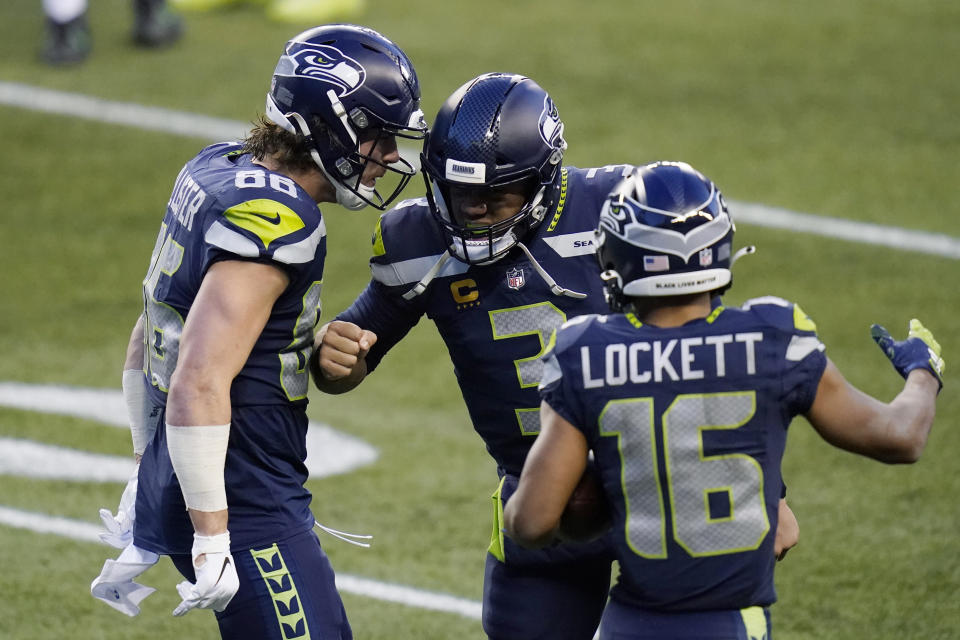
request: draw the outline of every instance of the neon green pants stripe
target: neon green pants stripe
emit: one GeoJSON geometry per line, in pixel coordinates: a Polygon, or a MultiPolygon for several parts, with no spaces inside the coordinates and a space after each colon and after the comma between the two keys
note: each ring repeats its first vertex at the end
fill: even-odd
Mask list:
{"type": "Polygon", "coordinates": [[[250,552],[272,598],[281,637],[309,637],[309,629],[297,588],[286,566],[282,555],[276,543],[262,549],[251,549],[250,552]]]}

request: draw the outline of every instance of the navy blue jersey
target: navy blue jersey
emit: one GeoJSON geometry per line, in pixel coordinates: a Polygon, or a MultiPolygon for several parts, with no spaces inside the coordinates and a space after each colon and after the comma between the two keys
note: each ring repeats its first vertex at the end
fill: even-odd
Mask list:
{"type": "Polygon", "coordinates": [[[374,235],[374,255],[371,261],[372,281],[352,305],[337,317],[375,332],[379,338],[367,356],[368,371],[425,315],[435,323],[446,345],[473,424],[502,471],[518,474],[539,427],[539,398],[536,390],[542,371],[541,356],[552,332],[570,317],[607,310],[592,241],[602,203],[611,189],[632,167],[619,165],[595,169],[563,168],[552,210],[523,242],[539,264],[560,287],[587,295],[583,298],[555,294],[519,247],[493,264],[473,267],[446,254],[448,243],[424,199],[408,200],[382,215],[374,235]],[[416,284],[428,280],[425,289],[414,295],[416,284]]]}
{"type": "MultiPolygon", "coordinates": [[[[205,148],[183,168],[176,180],[144,282],[144,367],[153,404],[164,408],[170,379],[177,363],[182,329],[209,266],[220,260],[247,260],[275,265],[287,273],[291,281],[274,305],[266,325],[231,387],[232,423],[225,473],[232,542],[238,548],[277,538],[277,532],[295,533],[313,524],[309,509],[310,494],[305,490],[308,366],[319,305],[326,240],[325,226],[315,201],[291,179],[255,164],[237,143],[221,143],[205,148]]],[[[162,424],[147,449],[141,466],[135,535],[140,546],[162,553],[189,553],[193,535],[166,446],[162,424]]]]}
{"type": "Polygon", "coordinates": [[[232,406],[297,403],[306,404],[309,376],[307,367],[319,306],[321,282],[326,248],[326,230],[316,202],[290,178],[253,164],[250,155],[239,153],[239,144],[221,143],[205,148],[181,170],[176,181],[143,285],[145,305],[145,370],[151,383],[152,401],[164,405],[169,382],[176,365],[182,328],[207,269],[218,260],[249,260],[272,264],[286,271],[291,282],[275,304],[271,314],[248,359],[231,386],[232,406]]]}
{"type": "Polygon", "coordinates": [[[716,307],[710,316],[673,329],[643,325],[632,314],[592,315],[570,321],[557,332],[555,347],[546,354],[541,396],[549,405],[583,432],[593,452],[612,506],[614,535],[621,572],[612,596],[640,608],[678,611],[743,608],[775,602],[773,548],[781,490],[780,467],[790,420],[810,408],[827,360],[813,323],[796,305],[774,297],[751,300],[739,308],[716,307]]]}

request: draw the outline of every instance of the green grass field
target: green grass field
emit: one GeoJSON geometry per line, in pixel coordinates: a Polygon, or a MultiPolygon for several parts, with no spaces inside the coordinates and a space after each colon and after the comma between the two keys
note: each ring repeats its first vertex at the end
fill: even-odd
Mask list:
{"type": "MultiPolygon", "coordinates": [[[[960,242],[959,169],[960,5],[942,0],[813,0],[804,3],[695,0],[521,3],[495,0],[480,3],[370,0],[361,21],[381,30],[407,50],[419,72],[428,117],[456,87],[481,72],[500,70],[529,74],[553,94],[567,127],[568,163],[580,166],[683,158],[717,181],[728,199],[853,220],[946,234],[960,242]]],[[[960,485],[954,453],[960,452],[960,405],[956,373],[960,364],[960,260],[742,224],[737,244],[756,243],[758,254],[738,264],[731,303],[770,293],[795,300],[816,320],[831,357],[856,386],[891,399],[901,381],[867,335],[870,322],[880,322],[902,337],[910,317],[920,317],[942,343],[949,370],[924,459],[912,468],[887,467],[828,447],[801,419],[792,428],[783,472],[801,525],[801,543],[776,570],[780,600],[772,610],[778,640],[956,638],[960,611],[960,561],[956,558],[960,485]]],[[[123,351],[139,306],[139,287],[176,171],[207,141],[0,105],[0,196],[4,205],[0,220],[0,380],[118,389],[123,351]]],[[[310,416],[378,447],[378,462],[351,473],[310,481],[317,518],[334,528],[376,535],[368,551],[322,537],[338,573],[479,601],[495,470],[468,421],[443,345],[426,323],[399,345],[370,380],[346,396],[311,395],[310,416]]],[[[153,52],[127,46],[131,9],[127,0],[95,0],[91,8],[95,52],[83,66],[67,70],[46,68],[35,60],[42,19],[38,0],[5,0],[0,11],[0,83],[13,82],[248,122],[261,111],[270,73],[286,39],[305,26],[269,24],[257,6],[188,17],[188,33],[174,49],[153,52]]],[[[173,619],[178,574],[164,561],[143,580],[158,589],[133,620],[90,598],[88,585],[112,550],[102,545],[0,525],[0,639],[216,638],[214,618],[204,611],[173,619]]],[[[481,638],[479,620],[348,592],[344,597],[356,638],[394,640],[481,638]]],[[[122,484],[33,479],[0,474],[0,506],[95,523],[99,506],[115,506],[122,484]]],[[[375,216],[324,206],[329,236],[323,320],[345,307],[368,280],[366,257],[375,216]]],[[[126,433],[93,421],[0,408],[0,435],[117,456],[130,451],[126,433]]]]}

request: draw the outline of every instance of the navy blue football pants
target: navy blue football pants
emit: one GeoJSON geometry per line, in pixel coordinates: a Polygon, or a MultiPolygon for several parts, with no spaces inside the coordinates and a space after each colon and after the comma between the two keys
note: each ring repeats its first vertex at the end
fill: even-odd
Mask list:
{"type": "MultiPolygon", "coordinates": [[[[233,552],[239,578],[239,590],[225,610],[216,614],[221,636],[225,640],[351,640],[353,636],[341,599],[335,585],[334,571],[314,532],[309,530],[284,540],[252,549],[233,552]]],[[[185,578],[193,582],[195,578],[190,555],[171,555],[175,566],[185,578]]]]}
{"type": "Polygon", "coordinates": [[[771,640],[769,609],[760,607],[752,607],[748,609],[668,613],[645,610],[630,606],[611,598],[604,612],[600,629],[600,640],[771,640]]]}
{"type": "Polygon", "coordinates": [[[606,603],[611,571],[611,561],[597,558],[566,563],[553,563],[542,566],[512,566],[487,553],[483,600],[483,629],[491,640],[591,640],[594,636],[606,603]]]}

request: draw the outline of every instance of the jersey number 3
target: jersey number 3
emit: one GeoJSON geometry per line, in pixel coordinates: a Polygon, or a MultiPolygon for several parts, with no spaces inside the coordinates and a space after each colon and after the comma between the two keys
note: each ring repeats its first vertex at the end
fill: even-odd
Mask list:
{"type": "MultiPolygon", "coordinates": [[[[541,359],[552,333],[566,321],[565,313],[548,301],[534,304],[489,312],[494,340],[505,339],[531,335],[538,336],[540,343],[540,351],[529,357],[514,360],[518,382],[521,388],[537,387],[542,377],[543,365],[541,359]]],[[[540,429],[539,407],[514,409],[523,435],[536,435],[540,429]]]]}

